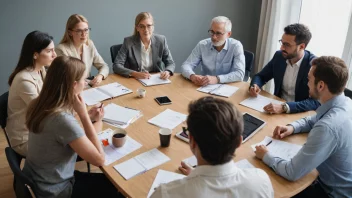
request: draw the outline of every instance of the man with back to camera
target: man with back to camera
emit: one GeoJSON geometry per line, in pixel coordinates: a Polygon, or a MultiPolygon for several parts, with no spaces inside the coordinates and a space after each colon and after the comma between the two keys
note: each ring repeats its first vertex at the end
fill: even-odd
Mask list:
{"type": "Polygon", "coordinates": [[[191,81],[195,84],[201,86],[211,84],[235,82],[236,81],[242,81],[245,73],[245,60],[243,47],[240,41],[230,38],[232,25],[231,21],[227,17],[219,16],[212,19],[210,28],[208,32],[211,38],[205,39],[199,42],[193,50],[191,54],[181,67],[183,76],[191,81]],[[201,75],[197,75],[193,70],[200,65],[201,68],[201,75]]]}
{"type": "Polygon", "coordinates": [[[242,142],[243,122],[242,114],[230,103],[224,100],[211,97],[204,97],[190,103],[188,107],[189,114],[187,119],[187,123],[189,134],[189,145],[192,152],[197,159],[198,166],[194,169],[182,162],[179,168],[188,177],[165,184],[161,184],[151,196],[152,198],[169,197],[167,198],[206,197],[212,198],[219,197],[257,197],[259,198],[274,197],[273,189],[269,177],[263,170],[255,168],[247,169],[241,169],[236,167],[233,160],[236,148],[240,146],[242,142]]]}
{"type": "Polygon", "coordinates": [[[278,174],[289,180],[294,181],[299,179],[307,174],[316,168],[319,173],[318,179],[310,186],[295,197],[352,197],[352,135],[351,131],[352,127],[352,100],[344,95],[344,91],[348,78],[349,71],[343,60],[339,58],[330,56],[323,56],[313,60],[308,76],[309,93],[312,98],[319,100],[322,105],[316,110],[316,115],[303,118],[285,126],[277,126],[272,134],[274,138],[281,139],[292,134],[305,132],[309,132],[307,140],[299,152],[289,161],[277,157],[270,153],[264,145],[256,147],[256,156],[275,171],[278,174]]]}
{"type": "Polygon", "coordinates": [[[252,97],[256,97],[262,89],[260,88],[270,80],[274,78],[275,89],[273,94],[287,101],[286,103],[280,104],[269,104],[264,107],[265,112],[280,114],[281,113],[294,113],[303,112],[311,110],[316,110],[320,105],[318,101],[311,98],[309,96],[307,75],[311,66],[310,62],[316,56],[309,51],[305,50],[312,36],[310,30],[304,24],[291,24],[284,28],[284,33],[281,40],[279,40],[281,46],[280,50],[276,52],[274,56],[264,68],[257,74],[253,78],[250,85],[249,93],[252,97]]]}

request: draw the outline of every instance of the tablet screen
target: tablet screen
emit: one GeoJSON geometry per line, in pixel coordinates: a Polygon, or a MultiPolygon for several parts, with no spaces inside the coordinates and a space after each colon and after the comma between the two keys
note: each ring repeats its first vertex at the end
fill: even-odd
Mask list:
{"type": "Polygon", "coordinates": [[[244,115],[243,113],[244,127],[243,136],[243,140],[246,140],[249,136],[263,125],[264,125],[265,122],[247,113],[245,113],[244,115]]]}

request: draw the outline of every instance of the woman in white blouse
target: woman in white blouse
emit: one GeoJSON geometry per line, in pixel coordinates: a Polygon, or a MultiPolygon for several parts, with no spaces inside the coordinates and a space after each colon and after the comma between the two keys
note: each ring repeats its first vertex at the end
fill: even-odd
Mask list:
{"type": "Polygon", "coordinates": [[[92,40],[89,39],[89,32],[91,29],[88,24],[88,20],[84,16],[77,14],[72,14],[67,21],[65,33],[59,45],[55,49],[58,56],[64,55],[74,57],[82,60],[85,64],[88,75],[90,73],[92,65],[97,68],[99,72],[90,83],[92,85],[98,85],[104,78],[105,80],[109,73],[109,68],[108,66],[98,52],[92,40]]]}

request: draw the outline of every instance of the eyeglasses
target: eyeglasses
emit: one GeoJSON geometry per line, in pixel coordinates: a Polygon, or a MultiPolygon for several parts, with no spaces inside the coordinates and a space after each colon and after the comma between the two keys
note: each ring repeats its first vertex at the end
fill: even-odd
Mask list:
{"type": "Polygon", "coordinates": [[[225,32],[223,33],[219,32],[215,32],[212,30],[208,30],[209,35],[211,36],[216,35],[214,36],[219,37],[225,34],[225,32]]]}
{"type": "Polygon", "coordinates": [[[282,42],[281,38],[279,41],[280,45],[285,47],[286,48],[291,48],[291,47],[299,45],[299,44],[292,45],[288,43],[284,42],[282,42]]]}
{"type": "Polygon", "coordinates": [[[91,28],[88,28],[84,29],[70,30],[78,34],[86,34],[90,32],[91,30],[91,28]]]}
{"type": "Polygon", "coordinates": [[[146,25],[140,24],[137,26],[139,29],[145,30],[143,29],[151,30],[153,26],[153,24],[149,24],[145,26],[146,25]]]}

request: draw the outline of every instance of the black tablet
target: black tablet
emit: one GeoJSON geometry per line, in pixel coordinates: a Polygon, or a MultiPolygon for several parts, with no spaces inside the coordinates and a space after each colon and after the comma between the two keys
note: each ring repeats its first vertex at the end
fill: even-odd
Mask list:
{"type": "Polygon", "coordinates": [[[250,114],[246,113],[244,113],[243,116],[244,126],[244,130],[242,135],[243,137],[243,143],[245,142],[262,128],[263,128],[266,123],[266,122],[250,114]]]}

